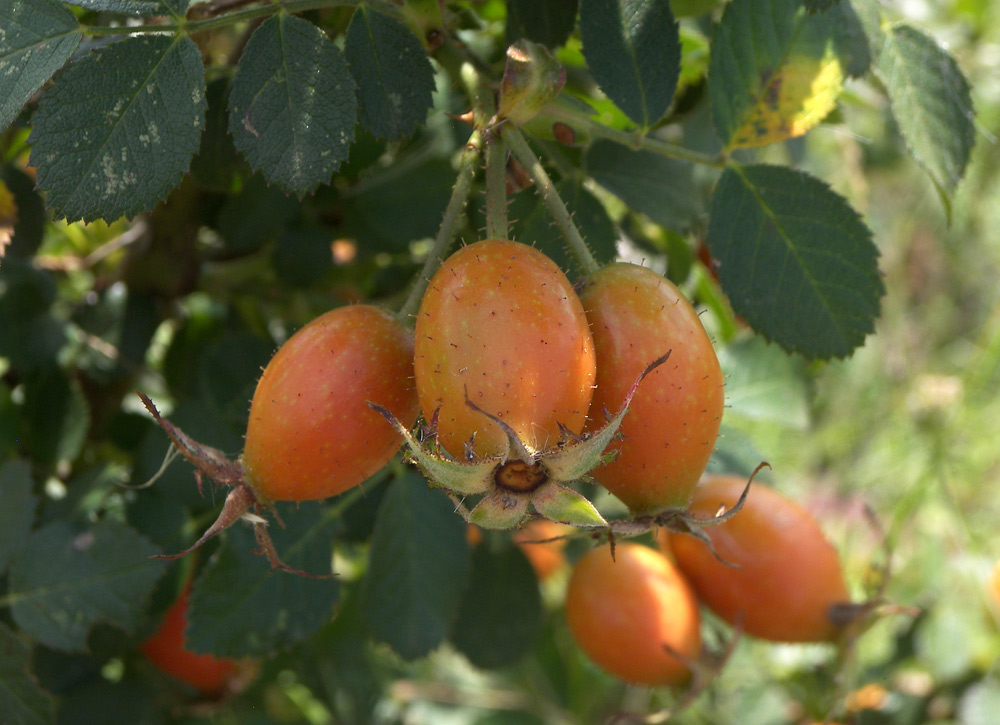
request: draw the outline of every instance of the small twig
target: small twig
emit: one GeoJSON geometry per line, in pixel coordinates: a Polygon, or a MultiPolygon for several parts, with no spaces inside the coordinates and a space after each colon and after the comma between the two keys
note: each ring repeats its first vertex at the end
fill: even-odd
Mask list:
{"type": "Polygon", "coordinates": [[[517,160],[523,166],[534,181],[536,189],[565,239],[569,248],[582,272],[589,275],[599,269],[599,265],[580,233],[569,212],[540,161],[531,149],[520,132],[512,124],[503,124],[500,128],[500,134],[517,160]]]}
{"type": "Polygon", "coordinates": [[[397,315],[405,323],[418,309],[431,277],[440,266],[444,256],[455,235],[458,221],[469,197],[480,153],[480,143],[479,134],[474,132],[462,154],[455,185],[433,245],[410,293],[397,315]]]}

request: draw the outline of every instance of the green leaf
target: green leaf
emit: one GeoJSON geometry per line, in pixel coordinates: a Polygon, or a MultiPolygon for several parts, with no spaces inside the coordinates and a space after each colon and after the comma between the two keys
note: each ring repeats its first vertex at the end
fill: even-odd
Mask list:
{"type": "MultiPolygon", "coordinates": [[[[268,654],[309,638],[328,620],[339,597],[339,582],[335,579],[309,578],[271,569],[266,559],[253,553],[257,546],[251,528],[239,524],[227,530],[225,542],[192,586],[186,645],[193,651],[232,657],[268,654]]],[[[301,505],[279,504],[278,511],[285,526],[272,525],[269,530],[278,554],[288,566],[318,575],[330,574],[335,520],[328,517],[320,503],[310,502],[301,505]]]]}
{"type": "Polygon", "coordinates": [[[207,108],[206,115],[206,126],[200,142],[199,150],[192,160],[190,170],[200,185],[212,191],[226,193],[232,190],[236,174],[246,169],[246,165],[234,146],[232,137],[228,130],[228,104],[230,83],[227,77],[215,79],[208,83],[206,91],[207,108]]]}
{"type": "Polygon", "coordinates": [[[809,13],[824,12],[828,10],[839,2],[839,0],[801,0],[809,13]]]}
{"type": "Polygon", "coordinates": [[[253,33],[241,57],[230,92],[229,125],[236,146],[254,169],[261,171],[268,180],[300,196],[327,182],[348,156],[357,116],[355,83],[340,51],[318,27],[303,19],[282,13],[267,20],[253,33]]]}
{"type": "Polygon", "coordinates": [[[846,75],[863,73],[868,64],[867,47],[860,23],[847,3],[820,14],[811,15],[799,0],[734,0],[726,8],[713,36],[709,75],[709,90],[715,128],[724,146],[729,149],[765,145],[801,135],[822,121],[835,106],[846,75]]]}
{"type": "Polygon", "coordinates": [[[0,355],[9,359],[11,364],[23,372],[56,366],[56,356],[66,341],[65,326],[49,313],[56,296],[55,283],[48,273],[33,266],[30,261],[15,257],[6,259],[0,267],[0,355]]]}
{"type": "Polygon", "coordinates": [[[305,684],[315,693],[322,696],[333,717],[333,722],[354,723],[371,723],[374,719],[373,710],[380,701],[382,685],[373,666],[373,657],[360,604],[359,586],[352,582],[345,592],[334,620],[317,635],[306,641],[300,651],[290,653],[297,665],[296,672],[305,684]]]}
{"type": "Polygon", "coordinates": [[[0,36],[0,130],[5,129],[16,117],[25,103],[71,56],[81,39],[80,27],[74,15],[62,5],[54,0],[0,0],[0,27],[4,28],[0,36]]]}
{"type": "Polygon", "coordinates": [[[469,557],[465,522],[454,512],[454,505],[439,491],[431,490],[420,477],[409,475],[390,484],[381,504],[371,542],[369,565],[362,588],[362,607],[373,638],[388,644],[405,659],[412,659],[427,654],[444,640],[457,611],[467,577],[469,557]]]}
{"type": "Polygon", "coordinates": [[[346,34],[344,52],[358,86],[361,124],[375,136],[394,140],[410,135],[426,118],[435,85],[433,69],[421,43],[406,26],[394,19],[372,9],[363,2],[354,13],[346,34]]]}
{"type": "Polygon", "coordinates": [[[95,624],[103,622],[131,631],[140,620],[146,597],[150,594],[165,565],[162,561],[148,558],[159,552],[147,540],[125,525],[112,521],[101,521],[84,530],[79,530],[62,521],[35,531],[15,558],[9,573],[9,596],[13,619],[25,632],[51,648],[68,651],[85,651],[87,644],[87,635],[95,624]]]}
{"type": "Polygon", "coordinates": [[[0,498],[3,502],[0,512],[0,573],[4,572],[14,556],[24,545],[30,533],[38,500],[32,494],[32,483],[29,466],[20,460],[6,463],[0,470],[0,498]]]}
{"type": "Polygon", "coordinates": [[[495,668],[515,663],[529,651],[541,631],[542,609],[538,581],[530,563],[518,547],[510,546],[498,551],[493,551],[483,543],[473,550],[471,573],[450,638],[455,647],[467,657],[473,665],[482,668],[495,668]]]}
{"type": "Polygon", "coordinates": [[[719,261],[719,279],[736,312],[761,334],[785,348],[812,358],[844,357],[852,352],[874,328],[884,288],[877,265],[878,252],[871,240],[871,232],[845,200],[816,178],[784,167],[757,165],[744,167],[729,166],[720,180],[713,198],[707,242],[713,256],[719,261]]]}
{"type": "Polygon", "coordinates": [[[506,42],[509,45],[522,38],[542,44],[552,49],[562,46],[568,39],[574,28],[579,0],[511,0],[507,3],[506,42]]]}
{"type": "Polygon", "coordinates": [[[644,128],[652,126],[664,115],[674,96],[680,71],[680,42],[678,26],[667,0],[582,0],[580,10],[580,29],[583,45],[583,52],[591,73],[603,92],[636,124],[644,128]]]}
{"type": "Polygon", "coordinates": [[[805,429],[809,422],[809,399],[801,362],[756,336],[744,338],[719,350],[719,358],[726,380],[726,392],[727,414],[734,413],[749,420],[773,422],[800,430],[805,429]]]}
{"type": "Polygon", "coordinates": [[[600,185],[617,196],[631,209],[644,213],[657,223],[669,228],[683,230],[688,228],[701,211],[701,203],[693,177],[691,165],[647,151],[635,151],[610,141],[601,140],[594,143],[586,156],[586,170],[600,185]]]}
{"type": "Polygon", "coordinates": [[[97,48],[58,73],[54,86],[47,90],[34,117],[34,128],[28,141],[32,144],[31,161],[38,169],[38,187],[48,192],[47,203],[68,220],[115,219],[152,208],[181,181],[199,144],[206,109],[204,70],[199,49],[189,37],[152,36],[130,38],[97,48]]]}
{"type": "MultiPolygon", "coordinates": [[[[565,271],[578,270],[577,263],[569,252],[563,237],[553,223],[551,215],[539,195],[527,190],[513,197],[508,213],[513,221],[511,238],[539,248],[565,271]]],[[[617,232],[602,203],[582,185],[573,180],[565,179],[556,184],[556,189],[583,235],[595,259],[601,264],[613,261],[617,254],[617,232]]]]}
{"type": "Polygon", "coordinates": [[[974,110],[967,80],[953,57],[930,37],[910,26],[899,24],[883,30],[875,65],[876,74],[886,88],[897,124],[911,154],[930,176],[947,205],[950,194],[964,175],[975,139],[974,110]]]}
{"type": "Polygon", "coordinates": [[[334,263],[331,251],[331,237],[329,229],[314,223],[302,223],[287,228],[275,248],[272,258],[275,270],[284,282],[291,286],[305,286],[319,282],[333,269],[334,263]]]}
{"type": "Polygon", "coordinates": [[[123,14],[153,16],[174,13],[182,16],[186,10],[190,0],[66,0],[69,4],[90,10],[115,12],[123,14]]]}
{"type": "Polygon", "coordinates": [[[23,416],[27,427],[26,432],[27,442],[32,458],[43,463],[52,464],[62,461],[72,461],[80,452],[85,441],[90,419],[89,405],[77,381],[68,377],[61,369],[54,368],[30,376],[25,382],[25,400],[23,416]]]}
{"type": "Polygon", "coordinates": [[[218,229],[227,248],[236,252],[248,253],[257,249],[278,236],[298,213],[300,205],[295,198],[289,196],[276,187],[269,186],[261,174],[256,174],[246,182],[239,194],[228,199],[220,211],[218,219],[218,229]]]}
{"type": "Polygon", "coordinates": [[[0,622],[0,710],[3,714],[3,722],[9,725],[39,725],[55,722],[55,702],[49,694],[40,688],[37,681],[31,673],[31,646],[0,622]]]}
{"type": "Polygon", "coordinates": [[[380,173],[369,176],[351,192],[345,217],[350,232],[366,246],[372,246],[394,251],[404,251],[409,240],[435,236],[455,182],[455,173],[449,162],[442,159],[433,158],[422,164],[396,163],[380,173]]]}

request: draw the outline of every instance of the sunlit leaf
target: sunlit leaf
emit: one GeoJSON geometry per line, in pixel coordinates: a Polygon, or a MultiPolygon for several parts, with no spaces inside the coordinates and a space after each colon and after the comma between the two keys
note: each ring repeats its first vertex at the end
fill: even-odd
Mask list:
{"type": "Polygon", "coordinates": [[[680,43],[678,26],[667,0],[582,0],[580,8],[580,28],[584,55],[591,73],[605,94],[639,127],[650,127],[663,116],[674,96],[680,70],[680,43]]]}
{"type": "Polygon", "coordinates": [[[882,30],[882,42],[878,47],[875,71],[889,95],[893,113],[910,153],[927,172],[946,201],[965,172],[975,140],[974,113],[968,81],[953,57],[929,36],[909,26],[900,24],[882,30]]]}
{"type": "Polygon", "coordinates": [[[758,165],[726,168],[713,197],[707,243],[718,264],[719,279],[736,312],[766,338],[812,359],[848,356],[873,330],[884,288],[877,265],[878,252],[871,239],[871,233],[848,203],[817,178],[784,167],[758,165]]]}

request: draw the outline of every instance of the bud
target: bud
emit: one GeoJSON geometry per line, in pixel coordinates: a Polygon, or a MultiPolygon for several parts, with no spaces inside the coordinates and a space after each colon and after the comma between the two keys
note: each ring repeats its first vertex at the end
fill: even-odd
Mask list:
{"type": "Polygon", "coordinates": [[[509,47],[501,85],[496,122],[506,120],[518,125],[527,122],[559,94],[565,84],[565,71],[547,47],[522,39],[509,47]]]}

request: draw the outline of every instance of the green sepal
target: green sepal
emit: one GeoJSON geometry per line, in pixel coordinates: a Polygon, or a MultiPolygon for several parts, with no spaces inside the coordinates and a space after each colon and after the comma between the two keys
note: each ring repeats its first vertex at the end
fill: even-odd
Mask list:
{"type": "Polygon", "coordinates": [[[494,474],[497,467],[504,462],[502,457],[494,457],[473,461],[458,461],[442,455],[433,444],[423,444],[385,408],[369,402],[369,406],[384,417],[404,439],[407,449],[407,458],[418,466],[428,479],[435,485],[460,495],[473,495],[487,493],[494,485],[494,474]]]}
{"type": "Polygon", "coordinates": [[[473,509],[468,518],[469,522],[489,530],[506,530],[519,528],[528,516],[528,502],[533,499],[531,494],[515,493],[495,486],[473,509]]]}
{"type": "Polygon", "coordinates": [[[568,487],[553,481],[549,481],[534,491],[531,496],[531,502],[536,511],[546,518],[556,522],[579,527],[599,527],[604,528],[608,526],[607,522],[590,501],[580,493],[568,487]]]}
{"type": "Polygon", "coordinates": [[[606,449],[617,433],[623,419],[628,411],[628,407],[641,381],[654,369],[666,361],[668,353],[653,362],[642,372],[629,391],[617,413],[611,417],[605,426],[593,434],[580,437],[578,441],[556,449],[550,453],[543,454],[539,459],[548,471],[551,478],[560,481],[573,481],[584,477],[596,467],[606,462],[606,449]]]}

